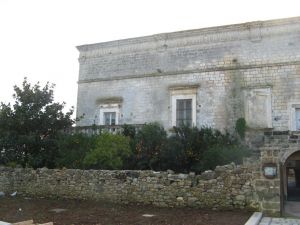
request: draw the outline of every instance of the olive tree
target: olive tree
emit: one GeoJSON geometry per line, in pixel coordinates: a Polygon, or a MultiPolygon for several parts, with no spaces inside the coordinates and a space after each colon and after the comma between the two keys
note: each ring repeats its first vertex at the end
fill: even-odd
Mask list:
{"type": "Polygon", "coordinates": [[[21,87],[14,85],[14,92],[13,96],[14,100],[13,104],[6,104],[2,102],[0,106],[0,163],[4,164],[12,162],[19,164],[23,166],[40,167],[46,166],[51,168],[55,166],[55,159],[57,155],[57,137],[61,131],[70,127],[75,123],[74,119],[72,119],[73,107],[64,113],[65,103],[59,103],[54,101],[54,84],[50,84],[49,82],[43,87],[38,83],[31,85],[25,77],[21,87]]]}

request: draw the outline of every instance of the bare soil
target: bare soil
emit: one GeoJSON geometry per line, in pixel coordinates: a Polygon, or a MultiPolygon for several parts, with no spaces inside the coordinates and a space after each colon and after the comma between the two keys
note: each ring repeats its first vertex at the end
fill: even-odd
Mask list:
{"type": "Polygon", "coordinates": [[[185,208],[159,208],[151,206],[129,205],[119,205],[110,203],[89,201],[54,199],[33,199],[18,197],[0,197],[0,221],[13,222],[18,222],[31,219],[39,223],[52,222],[56,225],[107,225],[243,225],[251,215],[251,212],[235,210],[233,211],[219,211],[185,208]],[[144,214],[155,215],[151,217],[145,217],[144,214]],[[49,211],[55,209],[59,212],[51,211],[49,211]],[[58,209],[67,209],[61,211],[58,209]]]}

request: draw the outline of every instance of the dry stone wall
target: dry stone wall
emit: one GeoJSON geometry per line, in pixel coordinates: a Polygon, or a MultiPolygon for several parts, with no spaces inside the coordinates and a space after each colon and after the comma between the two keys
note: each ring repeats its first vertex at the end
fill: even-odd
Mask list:
{"type": "Polygon", "coordinates": [[[119,203],[134,203],[149,204],[164,207],[181,207],[186,206],[190,207],[218,209],[247,208],[255,208],[257,204],[253,199],[252,170],[250,166],[238,166],[231,164],[224,166],[219,166],[213,171],[207,171],[198,176],[193,173],[187,174],[175,174],[171,171],[164,172],[144,171],[110,171],[102,170],[48,169],[44,168],[35,170],[19,168],[14,169],[10,168],[0,168],[0,190],[9,193],[15,191],[25,196],[56,197],[62,198],[83,199],[101,200],[119,203]]]}

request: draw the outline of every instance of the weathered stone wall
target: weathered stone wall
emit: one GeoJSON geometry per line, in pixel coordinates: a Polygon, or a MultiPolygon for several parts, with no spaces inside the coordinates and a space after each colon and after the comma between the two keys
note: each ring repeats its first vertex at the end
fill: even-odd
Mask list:
{"type": "Polygon", "coordinates": [[[285,169],[286,161],[292,154],[300,151],[300,132],[280,131],[274,131],[270,130],[268,131],[255,131],[247,134],[251,137],[248,137],[251,145],[257,148],[260,155],[260,159],[258,165],[253,171],[253,183],[254,197],[255,201],[259,203],[259,208],[264,212],[268,214],[273,214],[280,215],[280,212],[284,210],[283,203],[286,199],[286,195],[285,191],[287,187],[286,173],[285,169]],[[277,167],[277,176],[272,179],[266,178],[263,174],[263,165],[267,163],[274,163],[277,167]]]}
{"type": "Polygon", "coordinates": [[[196,99],[196,124],[199,128],[204,125],[220,129],[231,129],[239,117],[244,117],[245,112],[243,94],[248,89],[263,88],[267,87],[271,89],[271,127],[275,130],[289,130],[289,124],[291,120],[289,105],[294,102],[299,103],[300,91],[297,87],[300,83],[300,41],[300,18],[291,18],[291,19],[257,22],[171,33],[89,45],[79,46],[80,55],[79,59],[80,65],[78,95],[77,116],[85,114],[84,118],[78,122],[78,126],[97,124],[99,120],[99,100],[107,98],[117,98],[122,99],[120,106],[120,123],[135,124],[158,121],[166,128],[172,127],[171,120],[172,110],[170,91],[170,87],[196,85],[198,86],[196,99]]]}
{"type": "Polygon", "coordinates": [[[165,207],[179,207],[183,206],[205,208],[219,209],[242,208],[248,207],[251,208],[258,206],[253,200],[252,171],[252,166],[238,166],[231,164],[229,165],[217,167],[215,171],[207,171],[199,175],[191,174],[175,174],[171,171],[167,172],[141,171],[116,171],[94,170],[82,170],[66,169],[62,170],[54,169],[36,169],[38,170],[18,168],[17,169],[7,168],[0,168],[0,191],[9,192],[17,191],[22,195],[31,196],[56,197],[67,198],[102,200],[120,203],[135,203],[150,204],[165,207]]]}
{"type": "MultiPolygon", "coordinates": [[[[120,124],[142,124],[156,121],[161,123],[166,128],[171,128],[171,104],[169,87],[179,85],[177,86],[199,84],[197,95],[197,101],[196,105],[197,115],[197,126],[210,126],[222,129],[227,126],[227,120],[229,117],[223,102],[227,102],[227,96],[224,85],[224,80],[227,80],[226,75],[220,74],[218,80],[212,78],[217,74],[215,72],[201,74],[197,73],[192,75],[188,74],[181,74],[168,76],[150,77],[138,79],[113,80],[100,82],[84,83],[79,85],[78,94],[79,92],[78,101],[80,104],[78,114],[85,113],[86,117],[76,125],[92,125],[94,121],[98,122],[99,118],[99,105],[97,105],[97,99],[109,97],[122,97],[123,101],[121,105],[121,113],[120,124]]],[[[227,85],[229,89],[231,87],[227,85]]]]}

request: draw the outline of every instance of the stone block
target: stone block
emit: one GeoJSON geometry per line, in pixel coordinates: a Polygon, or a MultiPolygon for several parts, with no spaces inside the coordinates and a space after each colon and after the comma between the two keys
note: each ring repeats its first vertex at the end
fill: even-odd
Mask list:
{"type": "Polygon", "coordinates": [[[214,179],[216,177],[216,173],[213,171],[210,170],[206,171],[200,174],[202,175],[198,176],[200,179],[207,180],[214,179]]]}
{"type": "Polygon", "coordinates": [[[266,202],[262,202],[262,205],[263,209],[269,210],[280,211],[280,202],[273,202],[270,201],[266,202]]]}

